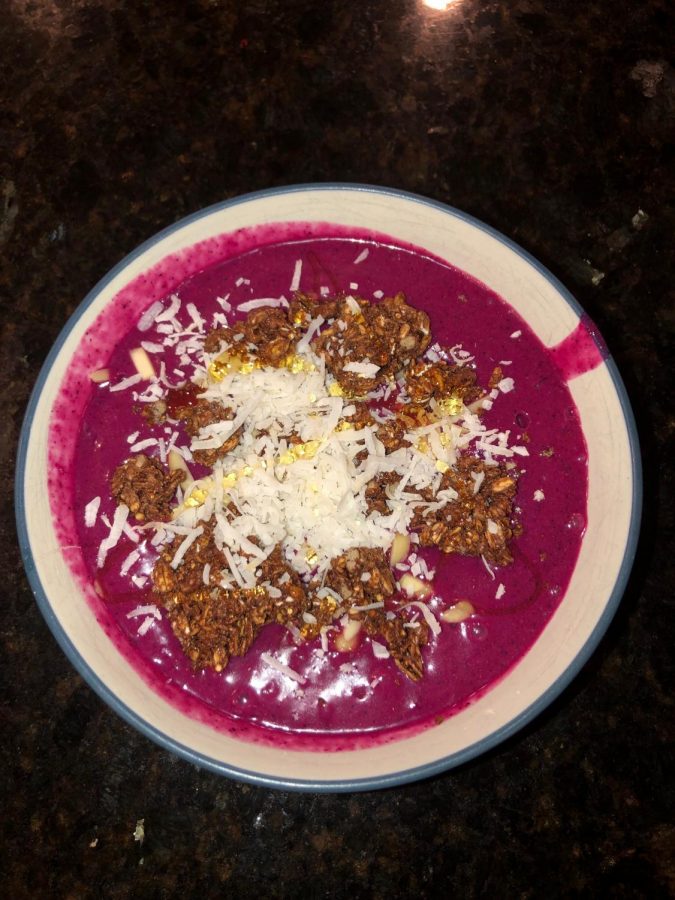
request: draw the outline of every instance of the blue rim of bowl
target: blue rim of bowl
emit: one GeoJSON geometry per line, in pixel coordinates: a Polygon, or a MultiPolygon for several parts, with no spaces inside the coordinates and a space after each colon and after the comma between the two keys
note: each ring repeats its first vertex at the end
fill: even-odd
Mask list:
{"type": "Polygon", "coordinates": [[[610,625],[627,585],[638,543],[642,505],[642,470],[637,428],[625,387],[611,355],[606,355],[604,360],[620,402],[629,441],[632,475],[632,501],[629,531],[621,566],[600,619],[575,658],[555,682],[528,707],[499,729],[460,751],[429,763],[378,776],[349,780],[312,780],[280,778],[232,766],[195,751],[166,735],[124,704],[87,664],[68,636],[53,609],[38,575],[29,542],[24,499],[24,487],[27,453],[36,407],[52,366],[65,341],[83,314],[107,285],[134,260],[167,236],[213,213],[258,199],[309,191],[354,191],[404,199],[438,210],[463,221],[486,233],[510,249],[541,274],[580,317],[586,315],[580,304],[550,271],[520,246],[487,224],[451,206],[413,193],[373,185],[325,182],[293,185],[253,192],[212,205],[183,218],[150,238],[125,257],[101,279],[78,306],[58,336],[42,367],[28,403],[19,440],[15,484],[15,508],[20,548],[28,580],[44,619],[68,659],[93,690],[122,718],[157,744],[198,766],[243,782],[269,788],[325,793],[350,792],[390,788],[430,777],[461,765],[485,753],[510,737],[534,719],[560,695],[586,664],[610,625]]]}

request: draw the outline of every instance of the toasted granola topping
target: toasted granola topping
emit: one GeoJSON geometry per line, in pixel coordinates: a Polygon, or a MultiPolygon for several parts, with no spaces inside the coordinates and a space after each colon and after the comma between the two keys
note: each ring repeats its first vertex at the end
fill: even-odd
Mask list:
{"type": "Polygon", "coordinates": [[[335,323],[324,330],[316,342],[318,351],[325,357],[327,367],[347,393],[354,396],[362,396],[375,388],[389,376],[396,374],[426,349],[430,339],[430,326],[427,314],[409,306],[400,292],[394,298],[386,298],[380,304],[372,305],[363,300],[345,299],[338,305],[335,323]],[[364,374],[350,369],[350,365],[359,365],[365,363],[374,367],[374,374],[364,374]]]}
{"type": "Polygon", "coordinates": [[[353,548],[332,561],[331,569],[326,580],[327,585],[342,597],[344,601],[354,606],[382,601],[394,593],[394,579],[383,551],[379,549],[353,548]],[[367,581],[363,579],[364,574],[368,576],[367,581]]]}
{"type": "MultiPolygon", "coordinates": [[[[234,418],[232,411],[218,403],[204,400],[197,400],[193,405],[178,408],[175,413],[177,419],[184,422],[187,433],[192,437],[197,437],[201,429],[216,422],[229,421],[234,418]]],[[[213,466],[216,461],[224,457],[237,446],[243,429],[239,427],[219,448],[195,450],[193,454],[196,461],[205,466],[213,466]]]]}
{"type": "Polygon", "coordinates": [[[411,527],[419,532],[420,543],[424,546],[437,546],[445,553],[458,553],[471,556],[482,556],[489,562],[499,565],[509,565],[512,561],[509,544],[513,536],[513,501],[516,491],[516,478],[503,466],[488,466],[479,458],[466,456],[459,459],[455,468],[447,471],[442,477],[441,490],[452,489],[458,494],[457,499],[448,503],[441,511],[416,513],[411,527]]]}
{"type": "Polygon", "coordinates": [[[433,398],[457,398],[467,404],[481,395],[481,391],[476,384],[476,377],[473,370],[464,366],[449,365],[445,362],[439,362],[431,363],[425,360],[417,360],[409,368],[406,374],[406,388],[411,399],[415,403],[426,403],[433,398]]]}
{"type": "MultiPolygon", "coordinates": [[[[519,529],[513,518],[518,469],[508,457],[528,450],[506,446],[507,435],[488,431],[467,407],[484,394],[468,361],[453,366],[439,346],[423,356],[431,340],[428,315],[408,305],[402,293],[375,303],[350,295],[318,300],[297,292],[286,307],[251,305],[245,318],[204,335],[204,378],[149,403],[143,415],[151,426],[176,421],[192,440],[192,459],[214,472],[195,483],[185,467],[169,473],[157,459],[141,455],[127,460],[112,476],[112,493],[140,521],[174,521],[152,572],[153,588],[183,649],[196,668],[224,669],[232,657],[246,654],[261,628],[270,623],[282,624],[307,641],[320,637],[324,651],[335,622],[371,637],[377,658],[390,657],[408,678],[419,681],[424,672],[423,647],[441,630],[431,609],[432,577],[422,560],[403,565],[411,550],[410,532],[416,532],[419,547],[434,546],[446,553],[482,556],[487,565],[508,565],[511,561],[510,542],[519,529]],[[403,531],[406,550],[390,564],[405,569],[398,583],[386,555],[393,539],[403,531]],[[176,488],[188,475],[181,504],[171,510],[176,488]],[[301,517],[308,537],[288,539],[301,517]],[[482,456],[472,449],[473,440],[482,447],[482,456]]],[[[332,647],[348,651],[355,642],[337,639],[332,647]]],[[[498,366],[489,381],[492,389],[503,380],[498,366]]]]}
{"type": "Polygon", "coordinates": [[[140,454],[130,458],[116,469],[111,480],[111,491],[118,504],[125,504],[137,521],[161,521],[170,517],[170,504],[183,477],[183,472],[170,472],[155,458],[140,454]]]}

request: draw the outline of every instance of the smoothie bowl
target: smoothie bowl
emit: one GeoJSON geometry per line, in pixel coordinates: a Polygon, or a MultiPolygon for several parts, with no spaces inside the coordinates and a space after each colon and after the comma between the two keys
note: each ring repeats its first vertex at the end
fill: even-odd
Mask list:
{"type": "Polygon", "coordinates": [[[551,702],[584,664],[609,624],[626,583],[636,546],[640,509],[639,454],[632,415],[617,371],[592,323],[550,273],[499,234],[456,210],[412,195],[364,186],[314,185],[263,192],[211,207],[168,228],[129,256],[93,289],[64,328],[40,375],[23,426],[16,486],[17,515],[26,570],[42,612],[65,653],[93,688],[122,716],[155,741],[201,766],[262,785],[311,790],[359,790],[404,783],[458,765],[504,740],[551,702]]]}

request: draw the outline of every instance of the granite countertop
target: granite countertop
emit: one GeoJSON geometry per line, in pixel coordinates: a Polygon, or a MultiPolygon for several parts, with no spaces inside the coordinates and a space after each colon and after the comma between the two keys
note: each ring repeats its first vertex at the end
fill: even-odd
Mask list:
{"type": "Polygon", "coordinates": [[[0,18],[0,391],[4,421],[0,436],[0,464],[7,475],[0,512],[0,564],[4,573],[0,620],[0,865],[8,897],[435,897],[675,897],[675,825],[673,818],[673,421],[668,363],[673,360],[675,243],[675,7],[667,0],[650,0],[624,8],[607,0],[553,4],[537,0],[456,0],[441,12],[418,0],[324,0],[144,2],[92,0],[7,0],[0,18]],[[278,792],[228,781],[171,756],[128,726],[100,701],[70,666],[41,617],[23,572],[14,528],[11,476],[22,415],[41,364],[67,318],[91,286],[129,250],[181,216],[221,199],[273,185],[325,180],[367,182],[415,191],[468,211],[519,242],[569,287],[601,329],[625,379],[638,421],[645,463],[645,518],[637,562],[619,613],[590,663],[551,708],[508,742],[467,765],[427,781],[381,792],[340,796],[278,792]]]}

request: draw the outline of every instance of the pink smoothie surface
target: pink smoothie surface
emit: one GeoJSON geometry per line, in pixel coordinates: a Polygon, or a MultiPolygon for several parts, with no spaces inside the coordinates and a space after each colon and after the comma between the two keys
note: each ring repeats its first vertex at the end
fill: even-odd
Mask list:
{"type": "MultiPolygon", "coordinates": [[[[489,689],[529,650],[561,602],[576,562],[586,522],[587,458],[579,417],[565,380],[600,363],[602,356],[583,322],[568,342],[548,350],[507,303],[475,279],[418,249],[400,244],[388,237],[329,225],[294,224],[246,230],[207,241],[164,260],[121,291],[85,335],[67,373],[51,421],[50,493],[55,522],[70,563],[101,625],[141,676],[181,711],[241,738],[295,749],[348,750],[400,738],[446,719],[489,689]],[[137,588],[130,576],[149,575],[157,553],[144,541],[139,562],[123,577],[119,566],[135,546],[124,536],[97,570],[97,549],[108,530],[99,517],[93,529],[84,527],[84,505],[100,495],[100,511],[113,520],[114,504],[109,488],[111,472],[129,455],[128,435],[164,436],[163,426],[149,428],[127,390],[114,393],[89,381],[88,372],[106,364],[113,384],[134,373],[128,350],[158,336],[153,330],[140,334],[135,324],[151,302],[177,292],[184,303],[194,303],[208,323],[220,308],[215,298],[228,295],[233,307],[252,298],[287,296],[298,259],[302,260],[301,291],[352,292],[369,299],[404,291],[408,302],[430,314],[433,340],[447,347],[459,344],[472,355],[479,383],[484,385],[497,364],[514,382],[514,390],[500,395],[483,419],[488,428],[511,429],[510,443],[526,444],[530,456],[516,458],[521,470],[516,506],[523,533],[512,544],[514,563],[489,572],[482,560],[424,550],[425,559],[435,567],[436,610],[463,598],[471,602],[476,614],[461,624],[442,623],[442,633],[424,649],[425,677],[416,684],[405,677],[390,659],[375,659],[367,638],[350,655],[331,649],[321,658],[318,641],[296,646],[290,633],[276,624],[264,628],[246,656],[233,658],[224,672],[194,671],[164,617],[141,637],[137,632],[141,619],[126,617],[138,605],[158,603],[150,587],[137,588]],[[306,678],[301,687],[260,659],[266,650],[306,678]]],[[[179,364],[168,351],[165,357],[169,374],[179,364]]]]}

